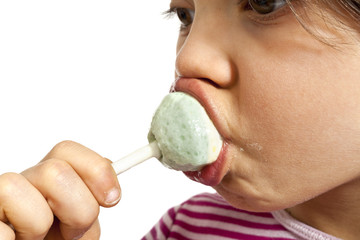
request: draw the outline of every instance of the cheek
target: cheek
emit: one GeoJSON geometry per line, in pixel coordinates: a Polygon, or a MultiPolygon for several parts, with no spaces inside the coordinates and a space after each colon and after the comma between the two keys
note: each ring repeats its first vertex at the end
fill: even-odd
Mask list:
{"type": "Polygon", "coordinates": [[[264,144],[263,148],[277,158],[285,156],[298,161],[308,160],[309,166],[334,160],[334,164],[341,164],[338,160],[346,156],[356,160],[359,153],[358,148],[360,139],[360,91],[360,83],[354,75],[350,77],[343,74],[345,66],[337,66],[333,63],[330,68],[325,62],[317,63],[310,59],[307,63],[291,61],[291,65],[287,62],[282,63],[283,68],[273,72],[271,66],[266,70],[260,73],[254,73],[252,80],[246,83],[247,90],[244,94],[244,101],[248,104],[244,105],[244,111],[248,118],[249,131],[258,142],[264,144]]]}
{"type": "MultiPolygon", "coordinates": [[[[265,57],[258,61],[248,61],[238,87],[239,117],[236,121],[241,123],[244,127],[236,138],[245,145],[245,150],[234,163],[231,173],[223,184],[228,189],[241,194],[243,201],[248,203],[247,199],[252,199],[253,207],[267,209],[288,207],[318,195],[359,176],[360,168],[359,160],[360,130],[360,75],[341,61],[329,61],[334,56],[322,53],[316,57],[308,53],[298,53],[285,58],[265,57]]],[[[239,196],[228,194],[229,198],[239,196]]]]}
{"type": "Polygon", "coordinates": [[[258,44],[247,57],[247,61],[243,61],[240,67],[240,83],[237,88],[242,118],[251,129],[248,134],[255,132],[262,133],[255,137],[265,140],[285,144],[290,141],[290,145],[302,146],[308,149],[321,147],[317,145],[313,146],[314,142],[339,144],[350,137],[354,140],[354,135],[349,132],[360,133],[360,75],[359,71],[360,63],[356,57],[325,45],[312,38],[298,37],[303,41],[290,40],[283,37],[284,41],[271,41],[272,48],[267,48],[265,44],[258,44]]]}

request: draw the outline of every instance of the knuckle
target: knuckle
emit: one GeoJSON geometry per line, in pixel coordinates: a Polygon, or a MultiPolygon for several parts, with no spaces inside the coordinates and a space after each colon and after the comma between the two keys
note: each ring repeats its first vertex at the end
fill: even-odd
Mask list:
{"type": "Polygon", "coordinates": [[[90,207],[85,211],[82,211],[82,213],[77,215],[73,217],[71,225],[76,226],[76,228],[81,229],[87,229],[91,227],[98,217],[99,213],[99,208],[97,204],[96,206],[90,207]]]}
{"type": "Polygon", "coordinates": [[[54,216],[50,209],[50,211],[44,211],[44,209],[42,209],[40,217],[37,217],[37,221],[36,224],[32,224],[32,227],[31,232],[35,234],[33,235],[39,236],[39,238],[40,238],[46,235],[51,227],[52,227],[54,220],[54,216]]]}
{"type": "Polygon", "coordinates": [[[47,234],[52,225],[49,226],[48,224],[37,223],[37,224],[32,226],[26,229],[28,230],[27,234],[30,238],[31,235],[31,239],[44,239],[44,238],[47,234]]]}
{"type": "Polygon", "coordinates": [[[100,239],[101,232],[100,227],[99,221],[97,218],[96,220],[90,228],[83,236],[82,240],[91,239],[100,239]]]}
{"type": "Polygon", "coordinates": [[[39,174],[42,174],[40,178],[45,179],[47,179],[55,182],[56,183],[62,183],[71,176],[72,172],[74,171],[70,165],[65,161],[60,160],[56,159],[49,159],[41,164],[41,168],[42,168],[39,172],[39,174]]]}
{"type": "Polygon", "coordinates": [[[94,175],[97,176],[101,176],[108,175],[110,171],[111,173],[113,170],[113,169],[110,163],[106,161],[98,161],[98,162],[94,168],[92,170],[94,175]]]}
{"type": "Polygon", "coordinates": [[[66,140],[62,141],[56,144],[51,151],[52,154],[56,154],[61,153],[65,151],[70,148],[72,148],[77,145],[79,145],[75,142],[70,140],[66,140]]]}
{"type": "MultiPolygon", "coordinates": [[[[6,219],[11,222],[16,220],[17,224],[19,224],[19,222],[23,223],[19,214],[20,209],[24,210],[24,205],[17,202],[18,199],[24,199],[25,194],[29,193],[27,187],[25,183],[28,183],[26,179],[23,175],[9,172],[4,174],[0,175],[0,205],[4,205],[7,210],[7,213],[10,213],[11,217],[12,218],[6,219]],[[9,206],[14,205],[11,207],[9,206]]],[[[51,226],[53,222],[53,215],[50,208],[46,207],[36,206],[37,214],[42,217],[34,216],[35,219],[37,219],[36,224],[30,222],[26,222],[26,227],[29,234],[36,236],[45,236],[51,226]]],[[[0,226],[0,240],[3,233],[1,230],[2,229],[12,235],[12,229],[3,225],[4,226],[0,226]]],[[[30,197],[31,201],[37,198],[30,197]]],[[[13,239],[11,238],[4,238],[7,239],[13,239]]]]}
{"type": "Polygon", "coordinates": [[[49,230],[52,226],[53,220],[45,222],[41,223],[37,223],[31,231],[36,239],[43,239],[45,237],[49,230]]]}
{"type": "Polygon", "coordinates": [[[14,193],[19,191],[19,187],[21,189],[24,179],[21,175],[14,173],[8,172],[10,173],[5,173],[1,175],[0,176],[0,184],[1,188],[0,193],[0,199],[4,196],[9,196],[14,194],[14,193]]]}

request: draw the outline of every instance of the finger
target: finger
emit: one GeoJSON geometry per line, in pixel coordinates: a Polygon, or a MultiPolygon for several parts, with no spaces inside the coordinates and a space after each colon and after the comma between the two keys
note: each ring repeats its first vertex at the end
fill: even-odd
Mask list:
{"type": "Polygon", "coordinates": [[[15,234],[12,228],[8,225],[3,222],[0,221],[0,240],[15,240],[15,234]]]}
{"type": "Polygon", "coordinates": [[[53,222],[53,215],[46,201],[39,191],[26,180],[22,175],[13,173],[7,173],[0,176],[0,221],[9,221],[15,229],[17,239],[43,239],[53,222]]]}
{"type": "Polygon", "coordinates": [[[22,173],[29,181],[33,185],[37,188],[46,199],[52,211],[60,221],[59,226],[61,232],[64,239],[71,239],[88,230],[97,218],[99,211],[99,207],[98,203],[86,185],[70,165],[65,161],[54,159],[50,159],[28,169],[22,173]]]}
{"type": "Polygon", "coordinates": [[[116,174],[113,169],[109,160],[102,157],[93,151],[75,142],[69,141],[65,141],[56,145],[46,156],[43,161],[53,158],[57,159],[61,159],[69,163],[83,180],[95,197],[100,205],[105,207],[109,207],[117,204],[121,196],[121,191],[116,174]]]}
{"type": "Polygon", "coordinates": [[[80,240],[91,240],[100,239],[100,225],[98,219],[97,219],[89,230],[82,236],[81,236],[80,240]]]}
{"type": "MultiPolygon", "coordinates": [[[[74,237],[73,239],[88,240],[96,240],[100,239],[100,233],[101,233],[100,229],[100,225],[98,219],[97,219],[90,228],[89,230],[84,233],[79,234],[79,235],[74,237]]],[[[58,240],[63,240],[64,238],[60,236],[59,236],[58,232],[60,231],[58,223],[59,223],[56,219],[55,222],[55,226],[52,227],[47,236],[47,239],[58,240]]]]}

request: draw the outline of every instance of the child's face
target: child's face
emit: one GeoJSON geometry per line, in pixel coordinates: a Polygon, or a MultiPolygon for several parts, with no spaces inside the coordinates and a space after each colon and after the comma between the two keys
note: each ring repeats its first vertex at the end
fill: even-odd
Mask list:
{"type": "MultiPolygon", "coordinates": [[[[259,211],[285,208],[299,203],[360,177],[360,45],[347,36],[349,42],[354,44],[342,45],[340,50],[325,44],[318,40],[304,29],[283,1],[245,1],[231,0],[173,0],[171,6],[176,8],[184,24],[180,31],[177,49],[176,75],[179,79],[175,89],[191,93],[205,106],[216,126],[228,144],[224,160],[213,173],[212,180],[222,180],[214,188],[231,203],[242,208],[259,211]],[[249,7],[248,2],[253,3],[254,8],[262,7],[267,14],[261,15],[249,7]],[[279,3],[277,10],[273,11],[263,3],[272,2],[279,3]],[[196,14],[192,20],[192,10],[196,14]]],[[[326,30],[322,21],[314,15],[311,22],[325,37],[342,37],[338,33],[332,32],[331,22],[326,30]]],[[[200,181],[213,184],[205,173],[200,181]]],[[[301,9],[300,1],[293,1],[296,8],[301,9]]]]}

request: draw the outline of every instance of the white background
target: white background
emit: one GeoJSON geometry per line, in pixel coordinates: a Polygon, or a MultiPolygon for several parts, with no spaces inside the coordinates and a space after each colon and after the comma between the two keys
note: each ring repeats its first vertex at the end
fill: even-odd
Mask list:
{"type": "MultiPolygon", "coordinates": [[[[178,24],[176,20],[166,20],[161,13],[168,8],[169,1],[163,0],[150,1],[146,0],[134,1],[67,0],[57,1],[22,0],[14,1],[0,0],[0,174],[8,171],[19,172],[37,163],[58,142],[64,140],[74,140],[92,149],[111,160],[115,160],[146,144],[146,138],[153,112],[168,91],[173,80],[175,52],[178,24]]],[[[122,200],[114,209],[101,209],[102,239],[140,239],[153,225],[168,208],[181,202],[196,193],[213,190],[189,180],[181,173],[164,168],[157,160],[152,159],[119,176],[123,192],[122,200]]]]}

